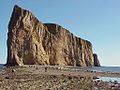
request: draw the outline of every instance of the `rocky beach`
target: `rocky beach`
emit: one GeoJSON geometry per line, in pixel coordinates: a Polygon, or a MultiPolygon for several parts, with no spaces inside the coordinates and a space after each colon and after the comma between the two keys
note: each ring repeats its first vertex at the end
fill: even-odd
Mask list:
{"type": "Polygon", "coordinates": [[[74,66],[74,68],[79,67],[99,67],[101,66],[98,58],[98,55],[93,52],[93,50],[92,43],[89,41],[81,38],[74,35],[68,30],[61,26],[55,23],[43,23],[36,18],[31,12],[16,5],[15,4],[9,23],[8,28],[7,49],[7,61],[5,65],[7,67],[1,67],[0,70],[0,90],[120,90],[120,83],[116,81],[105,81],[99,80],[99,77],[111,77],[120,78],[120,73],[100,72],[95,71],[83,70],[72,69],[74,66]]]}
{"type": "MultiPolygon", "coordinates": [[[[77,70],[69,70],[64,67],[54,66],[49,66],[31,65],[26,65],[22,66],[18,66],[2,68],[0,70],[4,70],[4,72],[0,74],[0,90],[120,90],[120,83],[116,82],[118,81],[110,82],[112,81],[106,82],[107,81],[95,80],[99,77],[97,76],[106,77],[116,77],[120,78],[120,73],[116,73],[98,72],[93,71],[77,70]]],[[[71,67],[66,67],[69,68],[71,67]]]]}

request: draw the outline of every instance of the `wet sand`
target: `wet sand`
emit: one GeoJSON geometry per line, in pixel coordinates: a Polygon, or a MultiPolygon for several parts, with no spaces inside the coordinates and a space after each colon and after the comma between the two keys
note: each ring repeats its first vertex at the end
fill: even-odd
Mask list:
{"type": "Polygon", "coordinates": [[[5,70],[5,73],[0,74],[0,90],[120,90],[120,84],[115,81],[116,82],[109,82],[97,81],[93,81],[93,77],[95,79],[98,77],[96,76],[107,77],[116,77],[120,78],[120,73],[116,73],[98,72],[89,71],[79,70],[69,70],[63,67],[53,66],[46,66],[33,65],[29,66],[24,66],[10,67],[2,69],[5,70]]]}

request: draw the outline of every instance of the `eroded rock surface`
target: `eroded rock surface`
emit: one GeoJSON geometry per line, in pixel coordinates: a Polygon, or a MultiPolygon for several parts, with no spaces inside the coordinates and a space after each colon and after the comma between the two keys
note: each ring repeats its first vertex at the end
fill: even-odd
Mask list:
{"type": "Polygon", "coordinates": [[[9,24],[8,29],[9,29],[8,36],[7,44],[8,48],[8,52],[7,63],[6,65],[21,65],[30,64],[49,65],[61,65],[80,66],[84,66],[82,67],[90,66],[94,66],[94,60],[93,56],[92,45],[89,41],[85,40],[82,39],[75,36],[67,30],[59,25],[57,24],[46,23],[44,24],[38,21],[38,20],[30,11],[22,9],[16,5],[14,8],[9,24]]]}
{"type": "Polygon", "coordinates": [[[94,60],[94,66],[98,66],[99,68],[100,64],[97,54],[93,54],[94,60]]]}

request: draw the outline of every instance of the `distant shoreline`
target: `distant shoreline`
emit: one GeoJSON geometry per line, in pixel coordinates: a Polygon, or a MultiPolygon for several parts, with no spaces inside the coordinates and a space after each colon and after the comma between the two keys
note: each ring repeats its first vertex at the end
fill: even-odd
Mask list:
{"type": "MultiPolygon", "coordinates": [[[[69,70],[83,70],[83,71],[93,71],[94,72],[120,73],[120,67],[117,67],[117,66],[100,66],[100,67],[78,67],[78,66],[58,66],[58,65],[22,65],[22,66],[40,66],[40,67],[45,67],[46,66],[46,67],[54,67],[55,68],[55,67],[61,67],[65,69],[69,69],[69,70]],[[106,69],[104,70],[104,69],[106,69]],[[113,69],[113,70],[112,70],[113,69]]],[[[1,67],[6,67],[6,66],[4,66],[5,64],[0,64],[0,69],[1,67]]],[[[19,67],[19,66],[7,66],[7,67],[19,67]]],[[[20,67],[21,67],[21,66],[20,67]]]]}

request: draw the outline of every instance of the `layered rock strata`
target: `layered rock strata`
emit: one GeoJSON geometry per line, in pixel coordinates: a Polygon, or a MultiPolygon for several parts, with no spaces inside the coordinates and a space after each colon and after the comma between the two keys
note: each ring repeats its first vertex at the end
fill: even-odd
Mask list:
{"type": "Polygon", "coordinates": [[[92,44],[88,41],[77,37],[64,28],[57,24],[46,23],[44,24],[38,21],[38,20],[30,11],[22,9],[16,5],[15,6],[9,23],[8,30],[8,38],[7,43],[8,51],[7,64],[5,65],[30,65],[34,64],[45,65],[58,65],[62,66],[66,65],[75,66],[80,66],[84,67],[89,66],[89,67],[94,66],[94,60],[92,48],[92,44]]]}

